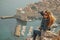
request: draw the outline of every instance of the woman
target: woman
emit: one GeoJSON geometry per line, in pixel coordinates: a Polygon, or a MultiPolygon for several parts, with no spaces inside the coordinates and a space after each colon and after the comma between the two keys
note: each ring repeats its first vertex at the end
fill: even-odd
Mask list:
{"type": "MultiPolygon", "coordinates": [[[[45,12],[41,11],[43,12],[38,12],[43,16],[40,29],[44,31],[45,33],[46,30],[50,30],[50,26],[54,23],[55,19],[55,18],[52,13],[48,10],[44,11],[45,12]]],[[[37,30],[34,30],[33,33],[33,40],[35,40],[37,35],[41,36],[41,31],[37,30]]]]}

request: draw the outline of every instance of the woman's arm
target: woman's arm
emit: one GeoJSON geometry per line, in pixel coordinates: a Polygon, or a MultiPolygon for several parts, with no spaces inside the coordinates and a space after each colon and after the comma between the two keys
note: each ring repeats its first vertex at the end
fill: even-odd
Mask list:
{"type": "Polygon", "coordinates": [[[39,13],[43,16],[44,15],[43,11],[38,11],[38,13],[39,13]]]}

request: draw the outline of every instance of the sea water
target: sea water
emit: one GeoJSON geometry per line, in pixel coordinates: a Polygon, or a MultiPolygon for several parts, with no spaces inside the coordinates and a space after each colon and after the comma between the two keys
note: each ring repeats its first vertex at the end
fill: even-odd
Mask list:
{"type": "MultiPolygon", "coordinates": [[[[24,36],[22,36],[18,37],[14,36],[15,28],[17,24],[17,23],[16,19],[7,19],[1,20],[0,18],[0,40],[25,40],[28,32],[30,31],[28,31],[31,26],[34,28],[32,29],[36,29],[36,27],[40,26],[41,20],[35,20],[31,22],[27,22],[26,27],[26,31],[24,36]]],[[[16,14],[16,8],[18,8],[22,7],[23,8],[27,5],[31,3],[37,2],[41,0],[0,0],[0,16],[12,16],[16,14]]],[[[59,26],[56,30],[56,32],[58,28],[59,29],[60,28],[59,26]]]]}

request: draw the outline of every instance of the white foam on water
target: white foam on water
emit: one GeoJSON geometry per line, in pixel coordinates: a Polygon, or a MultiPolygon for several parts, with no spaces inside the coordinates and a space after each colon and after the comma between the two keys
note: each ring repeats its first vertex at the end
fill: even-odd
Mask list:
{"type": "Polygon", "coordinates": [[[27,35],[27,40],[33,40],[32,36],[31,38],[32,33],[30,32],[28,32],[27,35]]]}
{"type": "Polygon", "coordinates": [[[24,34],[26,30],[26,26],[23,26],[22,28],[21,35],[25,36],[24,35],[26,34],[24,34]]]}
{"type": "Polygon", "coordinates": [[[32,35],[30,31],[27,35],[30,36],[32,35]]]}
{"type": "Polygon", "coordinates": [[[26,26],[22,26],[24,27],[21,29],[25,30],[26,28],[26,26]]]}
{"type": "Polygon", "coordinates": [[[24,36],[24,32],[20,32],[22,33],[20,34],[24,36]]]}
{"type": "Polygon", "coordinates": [[[33,27],[32,26],[29,28],[29,32],[32,32],[33,31],[33,27]]]}
{"type": "Polygon", "coordinates": [[[32,21],[30,18],[28,21],[32,21]]]}

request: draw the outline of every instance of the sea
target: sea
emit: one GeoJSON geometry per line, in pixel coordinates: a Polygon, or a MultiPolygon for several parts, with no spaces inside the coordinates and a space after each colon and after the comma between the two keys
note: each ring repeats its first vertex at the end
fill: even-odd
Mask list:
{"type": "MultiPolygon", "coordinates": [[[[41,22],[41,20],[34,20],[30,22],[27,22],[25,26],[26,26],[26,30],[23,37],[22,35],[19,37],[14,36],[15,29],[17,24],[18,23],[16,19],[0,19],[0,40],[26,40],[27,34],[29,31],[28,31],[30,27],[34,27],[32,28],[35,29],[40,26],[41,22]]],[[[39,2],[41,0],[0,0],[0,16],[12,16],[16,14],[16,9],[19,8],[23,8],[32,3],[39,2]]],[[[57,32],[60,28],[59,26],[58,26],[55,31],[57,34],[57,32]]],[[[22,24],[23,26],[23,23],[22,24]]]]}

